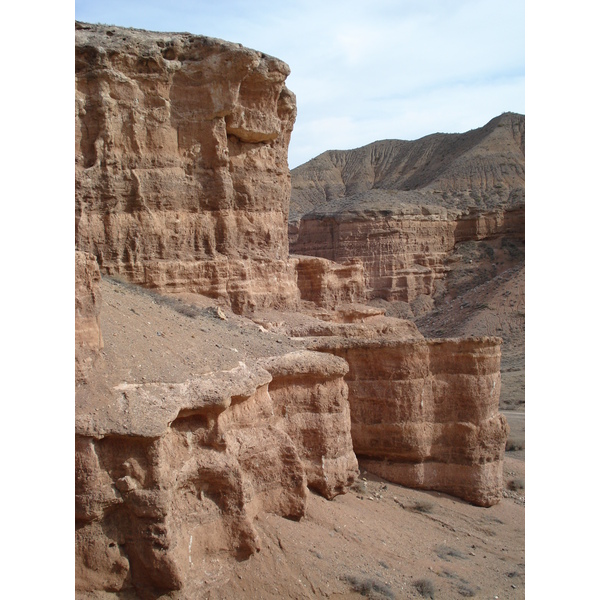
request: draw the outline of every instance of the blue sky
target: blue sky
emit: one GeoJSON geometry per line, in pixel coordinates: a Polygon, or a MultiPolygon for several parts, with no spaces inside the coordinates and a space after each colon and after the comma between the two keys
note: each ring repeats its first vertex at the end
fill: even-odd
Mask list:
{"type": "Polygon", "coordinates": [[[380,139],[415,139],[434,132],[460,132],[481,126],[504,111],[525,113],[525,0],[342,0],[243,1],[239,0],[201,1],[75,0],[76,20],[164,31],[182,31],[225,39],[276,56],[289,64],[292,72],[286,84],[297,95],[298,115],[289,150],[289,162],[291,169],[328,149],[355,148],[380,139]]]}

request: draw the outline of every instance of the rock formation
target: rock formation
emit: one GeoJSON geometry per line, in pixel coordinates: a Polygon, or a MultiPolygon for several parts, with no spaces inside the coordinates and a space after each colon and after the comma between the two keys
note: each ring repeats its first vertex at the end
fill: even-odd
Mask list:
{"type": "Polygon", "coordinates": [[[470,211],[465,215],[432,205],[393,204],[395,200],[411,197],[413,201],[432,202],[432,198],[408,192],[375,204],[371,193],[360,200],[353,199],[352,203],[332,201],[322,208],[316,209],[302,218],[296,242],[291,246],[294,252],[301,255],[315,256],[342,263],[362,262],[365,275],[365,294],[368,299],[382,298],[389,301],[400,301],[411,303],[422,295],[433,296],[438,289],[436,285],[443,283],[450,268],[451,254],[457,243],[503,236],[524,238],[524,207],[484,212],[470,211]]]}
{"type": "Polygon", "coordinates": [[[297,254],[317,256],[340,262],[357,259],[364,263],[368,299],[380,298],[411,303],[420,295],[432,296],[448,271],[448,258],[457,243],[512,234],[524,239],[524,151],[525,121],[522,115],[504,113],[481,128],[462,134],[436,134],[414,141],[386,140],[351,151],[328,151],[293,170],[290,214],[290,238],[292,251],[297,254]]]}
{"type": "Polygon", "coordinates": [[[303,220],[297,242],[331,249],[331,257],[288,256],[287,218],[290,184],[286,151],[295,115],[295,99],[283,84],[290,70],[282,61],[228,42],[186,34],[155,33],[78,23],[76,27],[76,408],[76,577],[80,593],[114,592],[152,598],[181,589],[181,599],[201,597],[206,588],[204,566],[214,557],[246,558],[260,549],[262,543],[253,520],[264,512],[299,520],[306,512],[310,488],[329,499],[345,492],[358,474],[357,452],[369,471],[409,486],[445,491],[486,507],[499,500],[506,423],[498,413],[500,339],[426,340],[412,321],[384,316],[384,309],[363,304],[379,289],[386,298],[417,298],[432,293],[446,269],[445,259],[458,238],[489,238],[519,223],[505,216],[513,204],[509,194],[504,213],[466,214],[461,225],[450,208],[416,207],[420,192],[397,213],[365,208],[369,227],[355,228],[356,202],[350,212],[333,211],[330,230],[303,220]],[[136,284],[185,298],[190,304],[156,293],[129,307],[116,296],[142,295],[136,284]],[[152,303],[165,310],[160,326],[144,315],[152,303]],[[110,297],[110,311],[101,314],[101,290],[110,297]],[[101,281],[101,274],[121,276],[122,282],[101,281]]]}
{"type": "Polygon", "coordinates": [[[304,352],[266,360],[252,368],[242,364],[236,368],[177,384],[121,384],[114,391],[114,399],[101,411],[79,412],[76,424],[76,563],[78,589],[116,591],[133,587],[139,593],[146,588],[168,590],[188,588],[197,577],[195,566],[214,555],[231,555],[244,558],[260,549],[260,539],[253,525],[253,519],[261,510],[294,519],[302,517],[306,511],[307,484],[330,498],[345,491],[357,475],[357,463],[352,447],[344,361],[318,353],[304,352]]]}
{"type": "Polygon", "coordinates": [[[263,306],[292,306],[299,300],[293,270],[288,262],[287,226],[290,184],[286,153],[296,113],[295,97],[284,85],[290,67],[279,60],[225,41],[186,34],[166,34],[78,23],[76,27],[76,247],[97,257],[102,272],[121,275],[134,282],[164,290],[197,292],[226,299],[239,313],[263,306]]]}
{"type": "Polygon", "coordinates": [[[95,258],[87,253],[75,251],[75,335],[76,357],[76,377],[78,381],[82,380],[92,367],[94,359],[103,346],[103,342],[99,318],[101,307],[101,294],[99,289],[100,277],[100,272],[95,258]]]}
{"type": "Polygon", "coordinates": [[[345,304],[351,304],[364,302],[366,298],[364,267],[362,261],[355,259],[342,263],[315,257],[295,256],[290,260],[295,267],[297,278],[297,282],[301,299],[313,303],[318,306],[335,310],[345,304]]]}
{"type": "Polygon", "coordinates": [[[303,351],[278,357],[271,357],[258,363],[274,377],[268,388],[274,405],[274,413],[278,420],[278,427],[287,432],[295,445],[306,470],[308,486],[329,499],[346,491],[358,474],[358,466],[350,431],[350,411],[348,401],[348,387],[343,378],[348,371],[348,364],[340,359],[320,353],[303,351]]]}
{"type": "Polygon", "coordinates": [[[480,128],[463,134],[434,134],[415,141],[385,140],[355,150],[328,151],[292,171],[292,196],[290,210],[290,247],[294,253],[341,262],[360,261],[364,267],[366,301],[393,316],[416,319],[424,334],[436,337],[496,335],[504,339],[502,368],[510,385],[503,387],[502,406],[512,408],[524,405],[524,277],[525,237],[524,181],[525,117],[506,112],[480,128]]]}
{"type": "Polygon", "coordinates": [[[376,339],[328,337],[313,341],[311,348],[332,353],[348,362],[350,369],[346,378],[349,388],[353,446],[363,468],[388,480],[410,487],[442,491],[482,506],[490,506],[500,501],[502,486],[502,461],[508,431],[505,418],[497,412],[500,389],[500,338],[484,338],[428,340],[413,337],[376,339]]]}

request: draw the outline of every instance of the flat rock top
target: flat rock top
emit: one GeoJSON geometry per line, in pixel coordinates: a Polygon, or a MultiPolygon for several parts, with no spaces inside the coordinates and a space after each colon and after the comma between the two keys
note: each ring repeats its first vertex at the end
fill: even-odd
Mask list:
{"type": "Polygon", "coordinates": [[[287,76],[290,72],[290,68],[285,62],[259,51],[247,48],[239,44],[216,38],[184,32],[156,32],[139,29],[97,24],[91,24],[75,21],[75,35],[76,47],[92,46],[102,52],[113,51],[152,56],[160,55],[169,61],[182,60],[194,57],[194,48],[214,49],[228,51],[233,51],[255,56],[266,60],[287,76]]]}

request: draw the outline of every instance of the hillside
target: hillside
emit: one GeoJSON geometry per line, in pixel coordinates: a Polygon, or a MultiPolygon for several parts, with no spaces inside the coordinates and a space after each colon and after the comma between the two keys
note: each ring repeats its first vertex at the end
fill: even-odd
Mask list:
{"type": "Polygon", "coordinates": [[[432,204],[465,212],[470,208],[486,210],[516,206],[523,202],[524,190],[525,116],[513,113],[504,113],[480,128],[464,133],[449,134],[437,133],[413,141],[393,140],[376,141],[366,146],[352,150],[330,150],[292,170],[292,190],[290,206],[290,222],[296,225],[302,215],[339,198],[354,198],[359,201],[369,200],[369,192],[374,191],[374,198],[383,198],[376,191],[385,190],[388,204],[413,203],[416,196],[399,193],[407,191],[420,191],[427,199],[419,198],[418,202],[432,204]]]}
{"type": "Polygon", "coordinates": [[[292,253],[320,257],[344,264],[360,260],[365,270],[367,300],[371,305],[384,309],[389,316],[412,319],[426,336],[459,336],[496,335],[503,338],[502,362],[503,384],[500,401],[504,409],[524,407],[524,379],[525,163],[525,116],[506,112],[480,128],[461,134],[433,134],[414,141],[382,140],[354,150],[326,152],[293,170],[289,233],[292,253]]]}

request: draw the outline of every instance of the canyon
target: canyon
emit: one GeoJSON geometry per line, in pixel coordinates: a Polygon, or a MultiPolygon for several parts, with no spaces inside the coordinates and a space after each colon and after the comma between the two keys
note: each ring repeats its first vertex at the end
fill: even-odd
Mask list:
{"type": "MultiPolygon", "coordinates": [[[[345,196],[319,204],[314,194],[297,201],[286,159],[296,113],[295,96],[284,86],[290,68],[280,60],[229,42],[188,34],[169,34],[76,22],[76,170],[75,203],[76,411],[76,590],[79,598],[238,597],[245,589],[230,579],[257,555],[281,562],[286,543],[267,525],[270,517],[300,528],[316,508],[329,513],[345,498],[361,498],[368,483],[431,491],[447,511],[446,496],[463,499],[472,511],[500,507],[505,493],[507,421],[499,411],[503,340],[492,332],[463,333],[461,321],[439,335],[445,307],[479,285],[490,285],[487,262],[461,273],[456,246],[492,242],[504,277],[519,267],[523,195],[490,179],[500,202],[484,209],[420,202],[425,191],[402,191],[414,198],[391,210],[364,196],[363,174],[344,190],[363,195],[361,204],[345,196]]],[[[291,580],[280,583],[288,593],[264,597],[302,597],[291,580]]],[[[457,167],[448,181],[459,187],[466,178],[457,167]]],[[[442,192],[456,199],[460,194],[449,184],[442,192]]],[[[479,245],[470,255],[490,257],[479,245]]],[[[453,144],[467,157],[466,141],[453,144]]]]}

